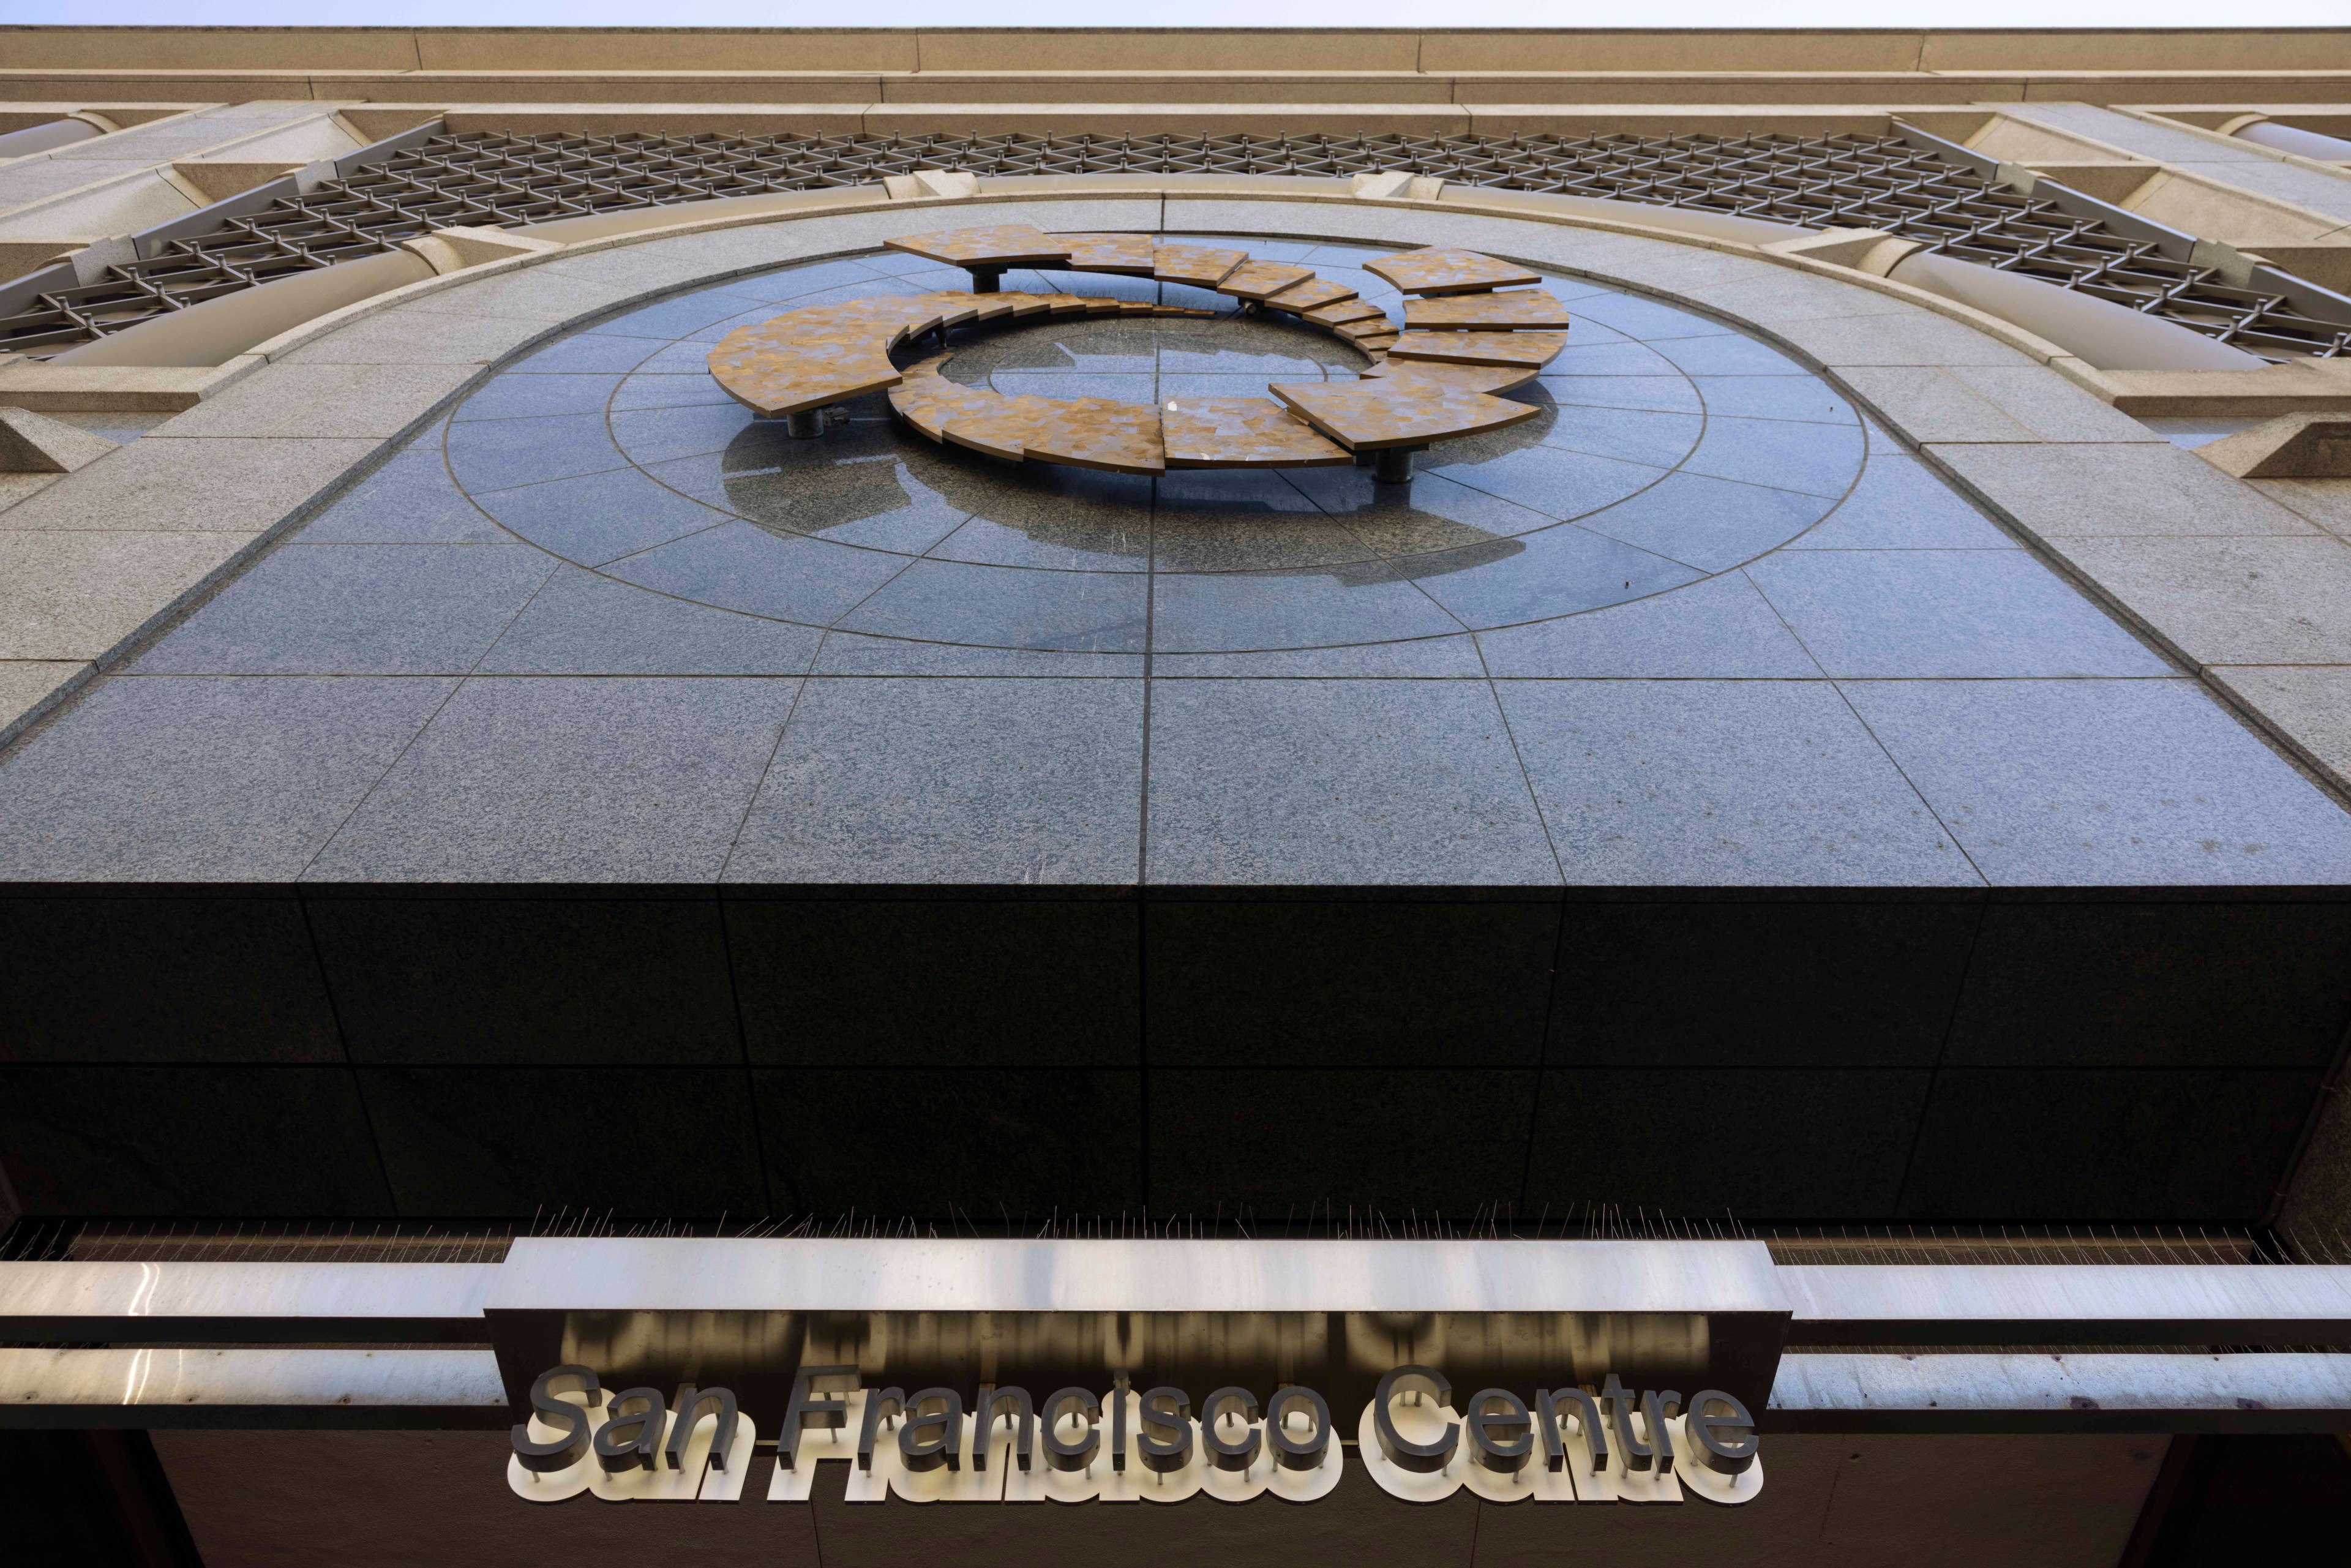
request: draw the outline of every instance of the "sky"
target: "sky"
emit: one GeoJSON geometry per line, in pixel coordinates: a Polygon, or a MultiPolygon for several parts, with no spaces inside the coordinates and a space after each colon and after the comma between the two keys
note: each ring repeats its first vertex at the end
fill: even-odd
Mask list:
{"type": "Polygon", "coordinates": [[[2001,27],[2345,26],[2351,23],[2348,0],[2248,0],[2224,6],[2178,0],[1931,0],[1890,9],[1880,0],[1784,0],[1765,8],[1750,0],[1643,0],[1637,6],[1575,5],[1511,0],[1285,0],[1278,9],[1259,0],[1026,0],[982,6],[972,0],[868,0],[833,7],[783,6],[771,0],[342,0],[325,7],[313,0],[0,0],[0,23],[60,25],[445,26],[724,26],[800,25],[869,26],[1268,26],[1601,27],[1706,26],[2001,27]]]}

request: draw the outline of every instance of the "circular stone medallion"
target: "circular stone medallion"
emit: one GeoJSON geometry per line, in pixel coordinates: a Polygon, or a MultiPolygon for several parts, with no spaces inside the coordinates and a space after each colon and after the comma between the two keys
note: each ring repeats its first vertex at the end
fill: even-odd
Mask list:
{"type": "MultiPolygon", "coordinates": [[[[1697,585],[1782,546],[1823,520],[1857,482],[1866,450],[1856,412],[1793,360],[1719,321],[1636,295],[1554,276],[1544,284],[1574,315],[1571,342],[1537,381],[1508,395],[1537,410],[1520,424],[1433,447],[1410,486],[1381,486],[1365,467],[1168,471],[1155,477],[991,460],[931,441],[897,420],[881,392],[852,401],[821,440],[797,440],[735,402],[708,374],[711,348],[736,329],[810,303],[968,286],[963,272],[883,254],[787,268],[660,301],[558,340],[486,382],[445,426],[450,471],[475,503],[507,529],[580,567],[678,599],[830,631],[890,669],[995,654],[1299,653],[1305,668],[1447,669],[1468,657],[1467,632],[1569,617],[1697,585]]],[[[946,380],[1005,394],[1145,402],[1264,395],[1274,382],[1353,382],[1371,361],[1329,334],[1270,314],[1243,317],[1208,290],[1142,279],[1012,271],[1005,288],[1080,292],[1219,310],[1216,319],[1100,317],[953,334],[946,380]]],[[[1382,251],[1242,238],[1216,241],[1313,268],[1400,318],[1402,297],[1361,267],[1382,251]]]]}

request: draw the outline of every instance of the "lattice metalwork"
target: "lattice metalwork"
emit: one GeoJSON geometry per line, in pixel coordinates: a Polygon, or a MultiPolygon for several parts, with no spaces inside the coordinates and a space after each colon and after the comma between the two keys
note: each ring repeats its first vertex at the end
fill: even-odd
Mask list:
{"type": "Polygon", "coordinates": [[[2269,359],[2351,354],[2351,323],[2317,319],[2280,294],[2229,284],[2218,274],[2037,195],[2025,195],[1894,136],[1529,136],[1514,138],[1319,137],[1042,138],[1027,136],[773,138],[465,134],[444,134],[204,235],[170,240],[155,256],[111,268],[102,281],[42,295],[0,322],[0,349],[47,353],[283,275],[378,252],[443,225],[518,225],[591,214],[734,196],[875,183],[886,175],[939,167],[997,176],[1136,172],[1341,176],[1397,168],[1472,185],[1631,201],[1807,225],[1872,227],[1921,241],[1937,252],[2075,288],[2184,325],[2269,359]]]}

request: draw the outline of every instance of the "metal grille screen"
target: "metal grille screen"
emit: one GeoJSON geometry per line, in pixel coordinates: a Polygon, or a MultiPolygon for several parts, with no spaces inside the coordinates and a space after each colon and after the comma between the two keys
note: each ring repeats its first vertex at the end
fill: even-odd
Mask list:
{"type": "Polygon", "coordinates": [[[446,133],[204,235],[170,240],[154,256],[113,267],[101,281],[38,296],[0,320],[0,349],[45,353],[287,274],[376,253],[441,226],[517,224],[716,198],[875,183],[886,175],[943,168],[996,176],[1129,172],[1337,176],[1400,169],[1462,183],[1687,207],[1798,224],[1880,228],[1959,258],[2032,276],[2158,315],[2270,359],[2351,353],[2351,322],[2318,319],[2281,294],[2228,283],[2217,273],[2038,195],[2026,195],[1896,137],[1531,136],[1510,139],[1187,137],[1048,139],[1016,135],[900,139],[851,135],[814,138],[528,136],[446,133]]]}

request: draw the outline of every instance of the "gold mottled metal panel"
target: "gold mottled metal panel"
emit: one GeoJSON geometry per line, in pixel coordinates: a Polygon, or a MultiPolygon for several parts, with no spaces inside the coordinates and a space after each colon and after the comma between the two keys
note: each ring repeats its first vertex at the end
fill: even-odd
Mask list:
{"type": "Polygon", "coordinates": [[[888,353],[900,340],[945,325],[1050,311],[1061,296],[935,291],[914,296],[881,296],[805,308],[733,331],[711,351],[706,360],[712,374],[730,395],[767,418],[805,412],[898,384],[899,375],[888,353]]]}
{"type": "Polygon", "coordinates": [[[1410,329],[1465,330],[1515,330],[1531,329],[1568,329],[1572,323],[1567,308],[1546,290],[1534,288],[1407,301],[1405,308],[1405,327],[1410,329]]]}
{"type": "Polygon", "coordinates": [[[1537,408],[1436,382],[1407,377],[1274,385],[1269,389],[1318,429],[1353,451],[1423,446],[1437,441],[1505,427],[1537,414],[1537,408]]]}
{"type": "Polygon", "coordinates": [[[886,247],[962,267],[1003,267],[1065,262],[1071,254],[1067,246],[1030,225],[1015,224],[931,232],[886,240],[886,247]]]}
{"type": "Polygon", "coordinates": [[[1260,300],[1311,280],[1315,276],[1311,268],[1287,264],[1251,260],[1235,269],[1217,287],[1218,292],[1248,300],[1260,300]]]}
{"type": "Polygon", "coordinates": [[[1397,359],[1436,361],[1467,364],[1526,365],[1539,366],[1548,363],[1567,347],[1567,334],[1555,332],[1442,332],[1418,331],[1404,333],[1392,350],[1397,359]]]}
{"type": "Polygon", "coordinates": [[[944,428],[946,441],[1008,461],[1019,462],[1025,460],[1029,437],[1051,400],[1032,396],[1010,397],[991,393],[996,402],[971,413],[950,418],[944,428]]]}
{"type": "Polygon", "coordinates": [[[1348,322],[1366,321],[1375,318],[1384,322],[1388,319],[1384,310],[1379,307],[1352,297],[1345,300],[1300,311],[1302,319],[1326,327],[1338,328],[1348,322]]]}
{"type": "Polygon", "coordinates": [[[1055,307],[1055,301],[1068,297],[1054,295],[1011,291],[1006,291],[992,297],[1005,302],[1005,309],[1016,319],[1050,314],[1055,307]]]}
{"type": "Polygon", "coordinates": [[[946,440],[1008,461],[1034,460],[1110,471],[1150,475],[1162,471],[1165,465],[1155,410],[1144,406],[1103,399],[1057,400],[1033,396],[1008,397],[987,392],[985,403],[973,398],[944,422],[946,440]]]}
{"type": "Polygon", "coordinates": [[[765,418],[808,411],[896,384],[901,377],[887,355],[897,329],[840,330],[823,335],[779,340],[759,326],[732,332],[707,355],[712,374],[730,395],[765,418]]]}
{"type": "Polygon", "coordinates": [[[1165,466],[1158,412],[1148,406],[1108,399],[1084,398],[1070,400],[1039,400],[1051,405],[1037,412],[1025,441],[1025,456],[1034,460],[1127,474],[1156,475],[1165,466]]]}
{"type": "Polygon", "coordinates": [[[1462,249],[1428,248],[1366,262],[1364,268],[1407,294],[1437,295],[1478,292],[1503,287],[1539,283],[1539,274],[1481,254],[1462,249]]]}
{"type": "Polygon", "coordinates": [[[1233,271],[1249,259],[1243,251],[1180,245],[1162,245],[1155,247],[1153,276],[1160,281],[1183,283],[1213,289],[1233,271]]]}
{"type": "Polygon", "coordinates": [[[1302,315],[1318,308],[1357,299],[1356,291],[1342,284],[1318,277],[1294,285],[1266,299],[1265,303],[1271,308],[1302,315]]]}
{"type": "Polygon", "coordinates": [[[1214,468],[1342,466],[1352,465],[1353,456],[1271,399],[1251,397],[1180,398],[1168,401],[1160,412],[1166,465],[1171,468],[1214,468]]]}
{"type": "Polygon", "coordinates": [[[1477,392],[1493,393],[1510,390],[1536,380],[1540,367],[1474,365],[1390,359],[1362,372],[1367,378],[1412,375],[1477,392]]]}
{"type": "Polygon", "coordinates": [[[920,363],[906,371],[901,384],[889,392],[891,406],[912,426],[935,442],[944,441],[946,425],[959,418],[975,417],[990,412],[1005,400],[990,389],[967,387],[949,381],[937,372],[950,356],[943,355],[920,363]]]}
{"type": "Polygon", "coordinates": [[[1076,233],[1050,235],[1050,240],[1068,246],[1068,266],[1074,270],[1150,277],[1154,271],[1155,244],[1148,235],[1133,234],[1076,233]]]}
{"type": "Polygon", "coordinates": [[[929,318],[928,325],[961,326],[992,318],[983,303],[1001,297],[976,295],[966,291],[946,290],[905,297],[903,302],[906,309],[906,320],[910,324],[922,318],[929,318]]]}

